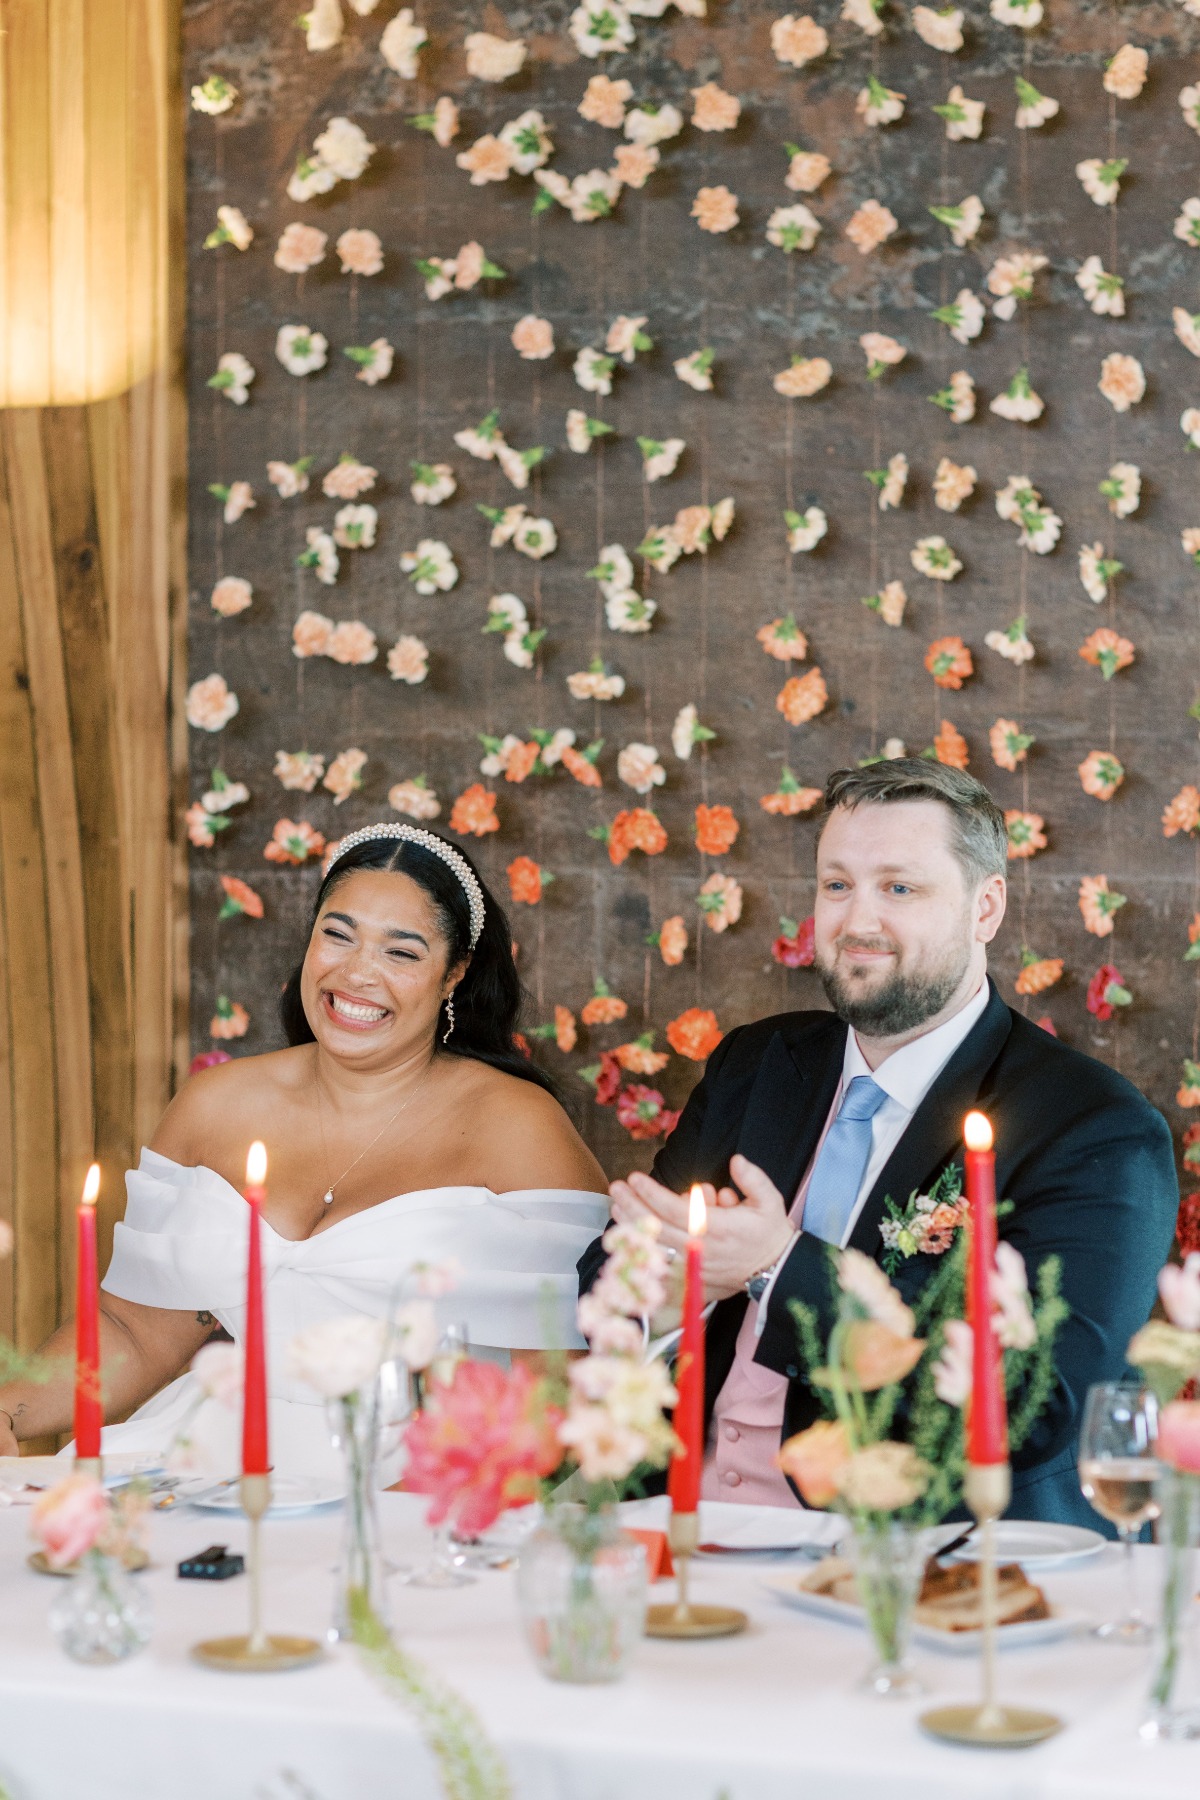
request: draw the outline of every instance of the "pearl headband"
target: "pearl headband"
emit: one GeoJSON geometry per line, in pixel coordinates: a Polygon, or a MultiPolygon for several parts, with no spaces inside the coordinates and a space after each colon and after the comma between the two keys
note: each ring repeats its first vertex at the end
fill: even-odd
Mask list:
{"type": "Polygon", "coordinates": [[[455,873],[467,896],[470,919],[470,950],[474,950],[482,933],[485,917],[483,894],[478,881],[466,860],[455,848],[435,834],[412,825],[388,822],[354,831],[342,839],[326,863],[325,874],[329,873],[341,857],[360,845],[369,842],[395,840],[415,843],[439,858],[455,873]]]}

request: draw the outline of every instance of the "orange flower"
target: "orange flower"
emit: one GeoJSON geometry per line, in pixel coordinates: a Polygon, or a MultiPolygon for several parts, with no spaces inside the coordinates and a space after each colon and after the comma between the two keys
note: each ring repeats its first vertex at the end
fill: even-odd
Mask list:
{"type": "Polygon", "coordinates": [[[671,1048],[689,1060],[704,1062],[721,1041],[723,1036],[718,1026],[715,1014],[711,1010],[692,1007],[667,1024],[666,1035],[671,1048]]]}
{"type": "Polygon", "coordinates": [[[949,636],[936,640],[930,644],[925,657],[925,666],[932,675],[937,686],[958,691],[965,680],[973,675],[973,661],[969,650],[959,636],[949,636]]]}
{"type": "Polygon", "coordinates": [[[1018,763],[1024,762],[1033,741],[1028,732],[1022,731],[1015,719],[997,719],[988,734],[988,742],[992,748],[992,757],[998,769],[1015,770],[1018,763]]]}
{"type": "Polygon", "coordinates": [[[938,762],[957,769],[967,769],[969,761],[969,753],[966,741],[950,721],[943,720],[940,729],[934,740],[934,751],[938,762]]]}
{"type": "Polygon", "coordinates": [[[210,1023],[210,1037],[220,1040],[230,1040],[244,1036],[249,1028],[250,1017],[246,1009],[238,1002],[229,1000],[224,994],[217,998],[217,1010],[210,1023]]]}
{"type": "Polygon", "coordinates": [[[708,806],[700,803],[695,810],[696,827],[695,840],[697,849],[704,855],[723,855],[729,850],[739,834],[740,827],[730,807],[723,805],[708,806]]]}
{"type": "Polygon", "coordinates": [[[525,855],[520,855],[507,866],[506,872],[509,882],[511,895],[514,903],[536,905],[541,901],[543,889],[543,876],[539,863],[525,855]]]}
{"type": "Polygon", "coordinates": [[[689,937],[681,915],[674,915],[664,921],[658,933],[658,945],[663,963],[668,966],[677,966],[681,963],[688,947],[689,937]]]}
{"type": "Polygon", "coordinates": [[[505,766],[505,779],[510,782],[521,783],[528,777],[537,761],[540,752],[538,744],[532,740],[515,746],[509,754],[505,766]]]}
{"type": "Polygon", "coordinates": [[[1091,751],[1077,769],[1085,792],[1104,801],[1110,800],[1124,779],[1124,767],[1114,755],[1100,751],[1091,751]]]}
{"type": "Polygon", "coordinates": [[[234,876],[223,875],[219,878],[226,896],[218,917],[223,918],[242,914],[253,919],[261,919],[264,913],[263,902],[259,894],[244,881],[234,876]]]}
{"type": "Polygon", "coordinates": [[[1188,1059],[1184,1059],[1184,1078],[1176,1093],[1177,1104],[1184,1108],[1200,1106],[1200,1066],[1188,1059]]]}
{"type": "Polygon", "coordinates": [[[760,797],[760,807],[769,814],[783,816],[797,816],[811,811],[822,799],[822,789],[800,787],[793,776],[790,787],[783,781],[777,791],[760,797]]]}
{"type": "Polygon", "coordinates": [[[776,619],[756,632],[756,639],[768,655],[780,661],[806,660],[808,652],[807,639],[796,623],[794,616],[790,613],[785,617],[776,619]]]}
{"type": "Polygon", "coordinates": [[[653,1075],[662,1070],[669,1061],[669,1054],[653,1051],[653,1033],[647,1032],[632,1042],[617,1046],[612,1053],[621,1067],[629,1072],[642,1075],[653,1075]]]}
{"type": "Polygon", "coordinates": [[[779,1467],[797,1486],[807,1506],[818,1509],[828,1507],[838,1496],[840,1478],[852,1455],[844,1424],[823,1419],[804,1431],[787,1439],[780,1448],[776,1459],[779,1467]]]}
{"type": "Polygon", "coordinates": [[[575,1049],[577,1041],[577,1033],[575,1016],[567,1006],[556,1005],[554,1011],[554,1028],[556,1045],[561,1052],[568,1053],[575,1049]]]}
{"type": "Polygon", "coordinates": [[[798,726],[817,716],[826,706],[828,699],[827,687],[819,667],[815,667],[804,675],[790,677],[777,697],[776,707],[790,725],[798,726]]]}
{"type": "Polygon", "coordinates": [[[1092,934],[1102,938],[1113,934],[1114,927],[1114,915],[1126,902],[1126,896],[1110,890],[1106,875],[1082,878],[1079,890],[1078,901],[1085,928],[1092,934]]]}
{"type": "Polygon", "coordinates": [[[604,981],[597,979],[593,996],[582,1008],[580,1017],[583,1024],[588,1027],[607,1024],[624,1018],[628,1011],[627,1003],[618,997],[612,995],[604,981]]]}
{"type": "Polygon", "coordinates": [[[654,812],[646,807],[619,811],[614,819],[608,835],[608,847],[610,859],[614,865],[621,865],[633,850],[640,850],[649,856],[659,854],[667,847],[667,834],[654,812]]]}
{"type": "Polygon", "coordinates": [[[1048,847],[1044,831],[1044,819],[1038,815],[1010,808],[1004,815],[1008,838],[1008,860],[1021,860],[1030,858],[1039,850],[1048,847]]]}
{"type": "Polygon", "coordinates": [[[274,828],[272,839],[264,849],[264,858],[276,863],[298,865],[322,854],[326,847],[326,838],[305,821],[295,822],[285,818],[278,820],[274,828]]]}
{"type": "Polygon", "coordinates": [[[845,1362],[861,1392],[874,1392],[893,1383],[901,1381],[912,1371],[926,1348],[926,1340],[914,1337],[903,1337],[876,1320],[858,1319],[850,1324],[842,1344],[845,1362]]]}
{"type": "Polygon", "coordinates": [[[1095,630],[1079,649],[1079,655],[1090,664],[1100,668],[1105,680],[1110,680],[1115,673],[1131,664],[1134,659],[1134,644],[1108,627],[1095,630]]]}
{"type": "Polygon", "coordinates": [[[691,214],[697,221],[702,230],[712,233],[724,233],[736,226],[740,217],[737,210],[738,199],[725,185],[711,187],[700,187],[692,204],[691,214]]]}
{"type": "Polygon", "coordinates": [[[499,821],[496,815],[496,796],[480,783],[474,783],[455,800],[448,823],[450,829],[460,834],[480,837],[499,830],[499,821]]]}
{"type": "Polygon", "coordinates": [[[1062,958],[1039,958],[1031,951],[1025,949],[1022,953],[1022,967],[1016,978],[1015,991],[1020,996],[1032,996],[1042,993],[1057,983],[1062,976],[1064,963],[1062,958]]]}
{"type": "Polygon", "coordinates": [[[1162,818],[1163,835],[1169,838],[1181,832],[1192,834],[1200,827],[1200,792],[1195,785],[1188,784],[1179,790],[1163,811],[1162,818]]]}
{"type": "Polygon", "coordinates": [[[577,782],[586,787],[597,788],[602,787],[602,778],[594,763],[572,746],[567,746],[562,749],[560,759],[563,765],[577,782]]]}

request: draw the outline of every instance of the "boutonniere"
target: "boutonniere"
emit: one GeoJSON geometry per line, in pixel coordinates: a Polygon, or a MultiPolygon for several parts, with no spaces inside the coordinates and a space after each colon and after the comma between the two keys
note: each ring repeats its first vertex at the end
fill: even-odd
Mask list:
{"type": "Polygon", "coordinates": [[[962,1170],[952,1162],[933,1184],[928,1194],[911,1193],[903,1208],[889,1197],[884,1198],[887,1215],[880,1228],[886,1250],[882,1266],[891,1277],[904,1261],[918,1254],[941,1256],[952,1247],[956,1234],[967,1218],[967,1206],[963,1193],[962,1170]]]}

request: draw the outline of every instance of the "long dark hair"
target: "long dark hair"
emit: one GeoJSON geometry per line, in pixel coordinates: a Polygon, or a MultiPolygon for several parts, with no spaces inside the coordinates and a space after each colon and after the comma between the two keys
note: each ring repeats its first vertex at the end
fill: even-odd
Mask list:
{"type": "MultiPolygon", "coordinates": [[[[418,884],[432,902],[447,949],[447,967],[469,958],[467,969],[453,993],[455,1025],[448,1045],[436,1045],[438,1053],[473,1058],[554,1093],[552,1081],[513,1043],[521,1008],[522,992],[513,957],[511,933],[506,915],[468,858],[464,857],[479,881],[485,905],[485,922],[474,952],[470,947],[470,917],[467,895],[456,873],[431,849],[409,840],[381,839],[358,844],[334,863],[317,892],[308,933],[335,888],[354,871],[401,872],[418,884]]],[[[289,1045],[295,1046],[316,1041],[301,1001],[303,958],[285,983],[280,1002],[280,1020],[289,1045]]]]}

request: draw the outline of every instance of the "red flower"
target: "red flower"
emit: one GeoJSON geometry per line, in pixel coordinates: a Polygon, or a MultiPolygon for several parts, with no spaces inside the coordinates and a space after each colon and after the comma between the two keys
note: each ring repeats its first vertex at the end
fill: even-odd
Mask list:
{"type": "Polygon", "coordinates": [[[626,1129],[634,1140],[641,1141],[669,1134],[674,1128],[681,1114],[665,1106],[664,1096],[657,1090],[638,1083],[623,1089],[617,1097],[616,1106],[618,1122],[626,1129]]]}
{"type": "Polygon", "coordinates": [[[623,1073],[620,1061],[612,1051],[601,1051],[598,1062],[579,1069],[580,1077],[593,1085],[597,1104],[605,1106],[613,1104],[621,1087],[623,1073]]]}
{"type": "Polygon", "coordinates": [[[1088,985],[1086,1000],[1087,1009],[1102,1022],[1111,1018],[1116,1007],[1130,1004],[1132,996],[1125,987],[1119,970],[1113,965],[1106,964],[1101,966],[1088,985]]]}
{"type": "Polygon", "coordinates": [[[211,1067],[233,1060],[228,1052],[221,1050],[212,1050],[207,1052],[198,1053],[191,1061],[188,1071],[189,1076],[211,1067]]]}
{"type": "Polygon", "coordinates": [[[1186,1256],[1194,1252],[1200,1252],[1200,1192],[1193,1192],[1183,1197],[1178,1212],[1176,1228],[1176,1235],[1182,1255],[1186,1256]]]}
{"type": "Polygon", "coordinates": [[[772,957],[785,967],[794,968],[811,966],[815,959],[815,920],[812,915],[798,923],[785,917],[780,919],[781,933],[772,944],[772,957]]]}
{"type": "Polygon", "coordinates": [[[693,1061],[704,1061],[720,1043],[723,1035],[719,1028],[715,1014],[709,1009],[689,1008],[667,1024],[666,1033],[669,1044],[677,1053],[693,1061]]]}
{"type": "Polygon", "coordinates": [[[553,1472],[563,1457],[556,1433],[563,1413],[545,1402],[542,1382],[524,1365],[504,1370],[494,1363],[459,1361],[450,1384],[434,1383],[425,1409],[414,1417],[404,1436],[409,1456],[404,1485],[411,1491],[433,1496],[427,1519],[434,1525],[451,1516],[462,1533],[474,1537],[487,1529],[503,1510],[535,1500],[539,1481],[553,1472]]]}

